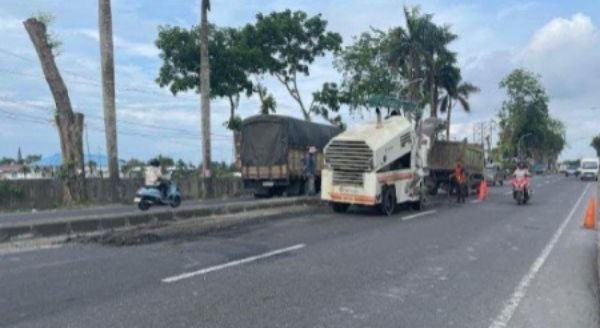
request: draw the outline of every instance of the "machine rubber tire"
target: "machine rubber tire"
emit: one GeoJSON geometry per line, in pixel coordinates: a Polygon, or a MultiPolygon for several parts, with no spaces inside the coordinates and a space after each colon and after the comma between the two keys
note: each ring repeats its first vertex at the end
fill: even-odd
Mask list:
{"type": "Polygon", "coordinates": [[[137,205],[139,210],[144,211],[148,210],[150,208],[150,204],[148,204],[148,203],[144,201],[140,201],[137,205]]]}
{"type": "Polygon", "coordinates": [[[395,211],[397,206],[396,201],[395,187],[391,186],[384,186],[382,193],[382,198],[381,203],[379,206],[380,211],[387,216],[393,215],[395,211]]]}
{"type": "Polygon", "coordinates": [[[351,204],[341,203],[332,202],[330,203],[332,210],[336,213],[343,213],[347,211],[350,205],[351,204]]]}
{"type": "Polygon", "coordinates": [[[175,196],[175,197],[171,203],[170,202],[170,207],[173,208],[178,208],[181,204],[181,197],[179,196],[175,196]]]}

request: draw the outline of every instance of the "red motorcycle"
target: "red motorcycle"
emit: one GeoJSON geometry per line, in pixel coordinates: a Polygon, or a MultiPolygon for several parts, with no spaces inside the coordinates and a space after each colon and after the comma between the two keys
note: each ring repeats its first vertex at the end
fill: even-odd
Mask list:
{"type": "Polygon", "coordinates": [[[514,177],[512,181],[513,191],[513,197],[517,202],[518,205],[525,204],[529,201],[530,197],[529,182],[529,177],[522,177],[518,178],[514,177]]]}

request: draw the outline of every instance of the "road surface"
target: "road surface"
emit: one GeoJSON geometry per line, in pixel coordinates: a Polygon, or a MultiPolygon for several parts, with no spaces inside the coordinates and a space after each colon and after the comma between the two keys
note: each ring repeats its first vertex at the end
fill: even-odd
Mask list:
{"type": "Polygon", "coordinates": [[[598,327],[598,311],[596,269],[596,232],[580,229],[586,202],[596,194],[596,185],[562,177],[543,177],[534,179],[535,195],[530,205],[518,206],[510,198],[508,186],[492,188],[489,200],[459,205],[443,199],[426,212],[403,211],[389,219],[361,209],[341,215],[322,210],[310,215],[295,216],[195,237],[131,247],[115,248],[88,244],[68,244],[58,248],[0,255],[0,318],[4,327],[345,327],[598,327]]]}

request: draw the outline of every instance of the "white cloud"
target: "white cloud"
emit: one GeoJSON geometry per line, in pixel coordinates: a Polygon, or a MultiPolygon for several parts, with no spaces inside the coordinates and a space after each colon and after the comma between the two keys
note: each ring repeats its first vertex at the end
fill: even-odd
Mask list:
{"type": "MultiPolygon", "coordinates": [[[[145,57],[147,58],[156,59],[159,53],[159,52],[155,45],[151,43],[140,43],[131,41],[116,35],[113,35],[113,40],[115,48],[117,48],[123,51],[128,55],[133,56],[145,57]]],[[[97,30],[89,29],[77,29],[73,33],[87,37],[99,42],[99,33],[97,30]]]]}
{"type": "Polygon", "coordinates": [[[514,16],[515,15],[524,13],[530,10],[539,5],[539,3],[535,1],[528,1],[526,2],[522,2],[516,3],[505,8],[499,11],[498,10],[497,17],[499,19],[503,19],[514,16]]]}

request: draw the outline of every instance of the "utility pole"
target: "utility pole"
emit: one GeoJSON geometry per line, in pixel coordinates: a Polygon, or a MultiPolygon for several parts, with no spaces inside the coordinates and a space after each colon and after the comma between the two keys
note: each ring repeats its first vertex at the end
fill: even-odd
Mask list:
{"type": "Polygon", "coordinates": [[[99,0],[99,26],[100,48],[102,76],[102,89],[104,113],[104,118],[109,175],[112,202],[116,202],[119,198],[119,177],[116,117],[115,83],[114,64],[114,54],[112,24],[111,4],[110,0],[99,0]]]}
{"type": "Polygon", "coordinates": [[[201,0],[201,12],[200,55],[200,73],[201,113],[202,141],[203,150],[202,167],[202,177],[210,177],[211,153],[210,126],[210,95],[211,91],[210,84],[210,69],[208,47],[209,38],[208,13],[210,9],[210,0],[201,0]]]}

